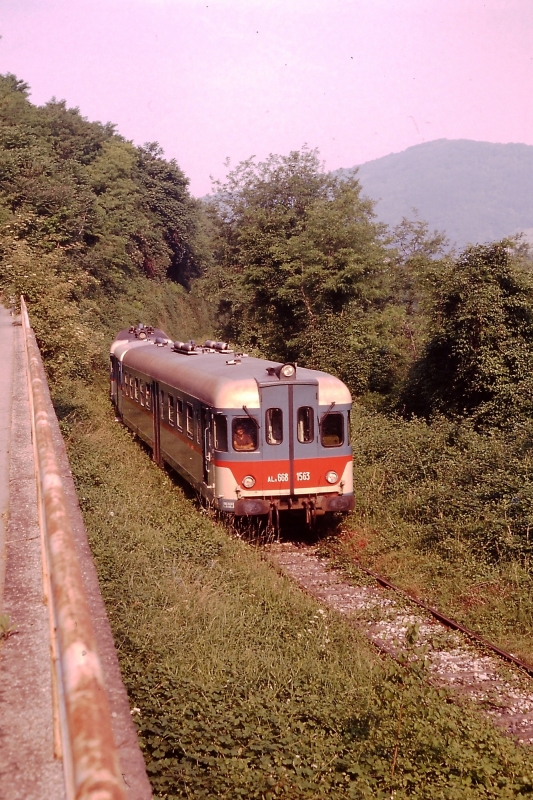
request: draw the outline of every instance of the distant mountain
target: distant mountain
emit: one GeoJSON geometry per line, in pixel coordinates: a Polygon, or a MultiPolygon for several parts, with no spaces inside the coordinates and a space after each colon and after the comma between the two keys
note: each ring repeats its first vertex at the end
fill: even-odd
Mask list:
{"type": "MultiPolygon", "coordinates": [[[[428,221],[430,227],[445,231],[452,242],[460,246],[470,243],[493,241],[521,230],[533,229],[533,146],[522,144],[498,144],[465,140],[441,139],[411,147],[402,152],[388,155],[359,166],[358,177],[366,195],[377,201],[376,212],[381,221],[394,225],[404,217],[413,218],[413,207],[418,210],[420,218],[428,221]]],[[[345,169],[338,172],[349,173],[352,169],[345,169]]]]}

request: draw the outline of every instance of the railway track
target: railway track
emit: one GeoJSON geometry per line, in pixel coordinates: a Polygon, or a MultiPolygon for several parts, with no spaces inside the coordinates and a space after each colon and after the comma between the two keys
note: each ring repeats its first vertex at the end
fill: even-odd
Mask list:
{"type": "Polygon", "coordinates": [[[315,546],[304,546],[290,542],[278,543],[265,547],[269,558],[280,570],[323,604],[346,618],[367,636],[379,650],[396,658],[407,650],[423,652],[430,680],[436,686],[450,690],[458,698],[470,701],[482,708],[495,724],[521,743],[533,745],[533,669],[514,655],[505,651],[423,602],[412,598],[385,578],[356,563],[362,574],[374,581],[375,585],[349,583],[340,571],[330,566],[327,560],[318,556],[315,546]]]}
{"type": "Polygon", "coordinates": [[[362,572],[371,577],[381,586],[391,590],[402,596],[409,602],[421,608],[446,627],[452,630],[460,631],[472,640],[482,645],[484,649],[491,651],[507,662],[513,664],[518,667],[531,677],[533,677],[533,667],[512,654],[500,648],[475,632],[456,621],[448,617],[436,609],[425,603],[413,597],[392,583],[382,576],[362,566],[362,565],[354,561],[354,565],[362,572]]]}

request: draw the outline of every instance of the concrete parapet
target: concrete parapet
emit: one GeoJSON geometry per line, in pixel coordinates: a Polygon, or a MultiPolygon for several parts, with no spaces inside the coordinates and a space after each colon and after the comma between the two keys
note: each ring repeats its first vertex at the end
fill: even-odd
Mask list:
{"type": "MultiPolygon", "coordinates": [[[[0,611],[8,616],[14,632],[0,644],[0,799],[4,800],[93,797],[69,779],[69,768],[65,773],[60,755],[64,752],[67,765],[69,743],[57,741],[61,717],[53,691],[52,643],[47,582],[43,577],[43,562],[42,531],[39,522],[39,506],[27,384],[21,330],[4,309],[0,308],[0,335],[5,343],[0,353],[0,375],[4,374],[3,396],[0,400],[0,430],[11,431],[11,447],[8,453],[9,434],[0,435],[0,513],[6,504],[7,492],[2,493],[2,469],[6,475],[9,463],[9,511],[4,548],[0,531],[0,590],[5,572],[4,596],[0,600],[0,611]],[[6,396],[13,399],[11,426],[5,401],[6,396]],[[15,367],[9,380],[11,362],[15,367]]],[[[112,732],[124,785],[120,791],[130,800],[149,800],[151,792],[130,711],[128,698],[122,681],[112,635],[100,592],[64,444],[50,398],[40,357],[32,364],[37,383],[43,388],[40,415],[47,418],[56,467],[75,552],[77,575],[81,572],[80,590],[86,599],[105,691],[105,703],[109,708],[112,732]]],[[[76,726],[83,725],[83,712],[77,719],[76,726]]],[[[95,718],[92,708],[88,706],[88,716],[95,718]]],[[[60,697],[65,687],[59,686],[60,697]]]]}

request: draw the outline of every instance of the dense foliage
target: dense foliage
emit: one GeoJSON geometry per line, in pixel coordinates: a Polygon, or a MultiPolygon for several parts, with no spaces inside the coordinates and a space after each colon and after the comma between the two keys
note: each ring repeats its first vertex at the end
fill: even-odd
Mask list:
{"type": "Polygon", "coordinates": [[[296,360],[308,366],[333,369],[357,391],[391,392],[406,370],[402,344],[411,333],[405,319],[410,310],[392,298],[398,263],[406,261],[386,248],[385,228],[375,223],[372,201],[362,198],[359,182],[353,177],[343,180],[324,172],[316,152],[305,149],[284,156],[272,156],[258,164],[251,158],[229,173],[226,182],[218,182],[208,207],[212,219],[211,238],[216,267],[209,272],[206,284],[217,307],[221,335],[279,360],[296,360]]]}
{"type": "Polygon", "coordinates": [[[530,274],[513,254],[509,243],[471,246],[440,274],[434,288],[434,303],[432,311],[432,329],[422,357],[414,367],[412,375],[404,391],[404,399],[408,410],[427,417],[438,411],[451,415],[469,416],[475,419],[477,424],[487,427],[507,425],[532,414],[533,410],[533,282],[530,274]]]}
{"type": "Polygon", "coordinates": [[[378,242],[379,230],[372,220],[371,204],[361,199],[357,180],[340,181],[322,172],[316,153],[304,150],[285,157],[272,156],[264,163],[245,162],[230,173],[225,184],[218,184],[212,203],[218,225],[217,251],[220,277],[224,285],[221,311],[225,312],[225,328],[233,339],[264,347],[285,359],[298,356],[310,331],[320,326],[323,315],[339,313],[350,299],[366,297],[368,280],[380,267],[385,255],[378,242]]]}
{"type": "Polygon", "coordinates": [[[185,294],[178,284],[187,287],[201,269],[202,249],[198,226],[198,209],[187,188],[187,179],[174,161],[165,161],[157,144],[137,148],[117,134],[112,125],[88,122],[74,109],[54,100],[39,108],[28,102],[28,85],[9,74],[0,77],[0,284],[6,296],[24,294],[32,309],[32,318],[50,370],[56,377],[74,372],[86,374],[101,356],[103,330],[110,334],[117,326],[137,321],[145,311],[146,301],[157,314],[152,321],[176,325],[176,305],[183,304],[185,294]],[[122,317],[124,296],[143,300],[133,312],[136,319],[122,317]],[[165,296],[174,298],[170,304],[164,301],[165,296]]]}

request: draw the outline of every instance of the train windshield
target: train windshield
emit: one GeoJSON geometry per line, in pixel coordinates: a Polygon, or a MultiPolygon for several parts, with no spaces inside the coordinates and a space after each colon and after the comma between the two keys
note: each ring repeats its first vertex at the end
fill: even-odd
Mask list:
{"type": "Polygon", "coordinates": [[[266,426],[266,440],[268,444],[273,445],[281,444],[283,440],[283,411],[279,408],[269,408],[266,412],[265,420],[266,426]]]}
{"type": "Polygon", "coordinates": [[[314,421],[313,408],[309,406],[298,408],[297,417],[297,431],[298,441],[301,443],[311,443],[314,439],[314,421]]]}
{"type": "Polygon", "coordinates": [[[342,445],[344,441],[344,421],[343,414],[338,412],[330,413],[323,418],[321,425],[321,442],[324,447],[336,447],[342,445]]]}
{"type": "Polygon", "coordinates": [[[253,420],[248,417],[240,417],[233,420],[232,427],[232,433],[233,449],[239,452],[246,451],[252,451],[258,449],[258,426],[253,420]]]}

